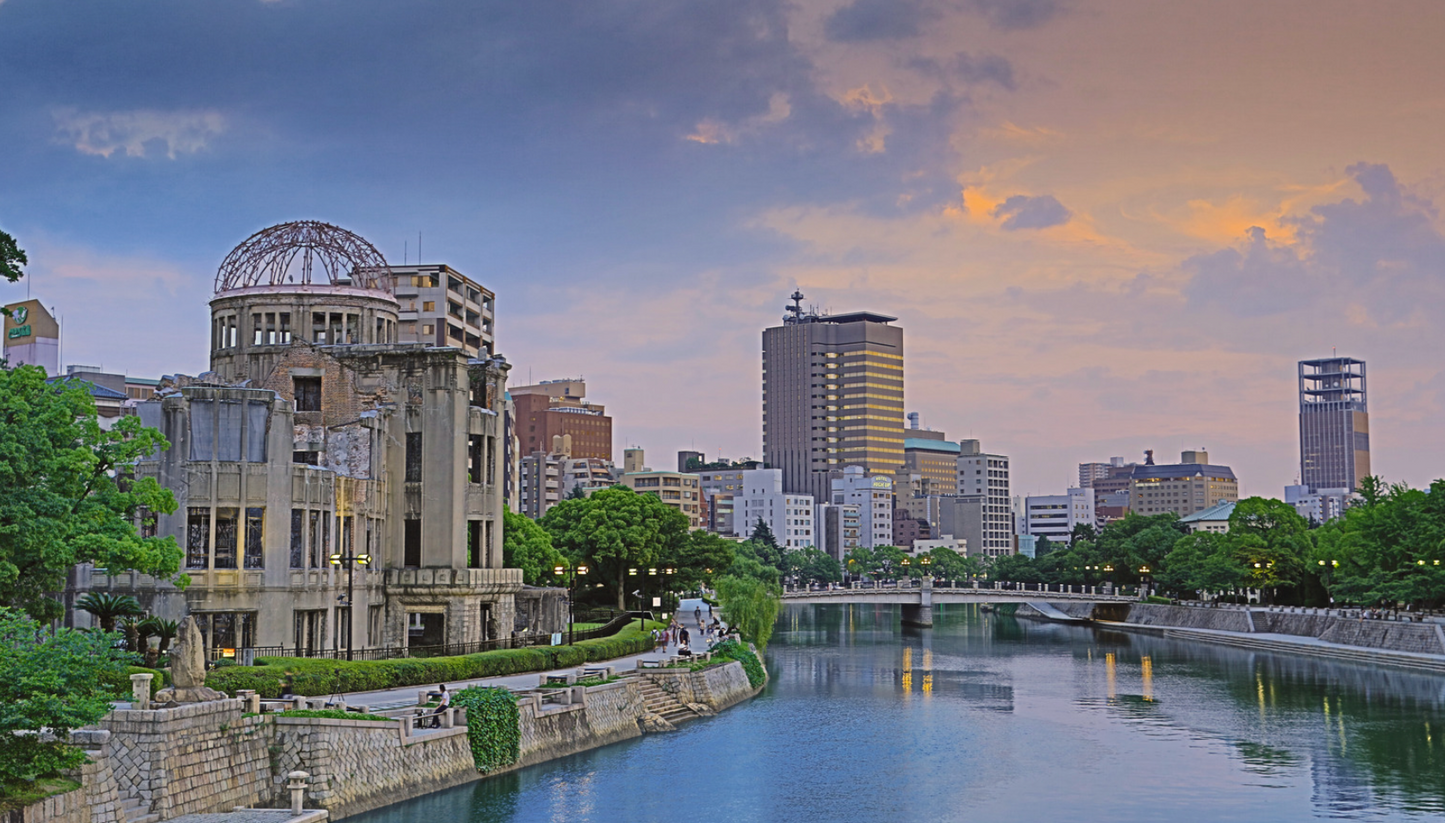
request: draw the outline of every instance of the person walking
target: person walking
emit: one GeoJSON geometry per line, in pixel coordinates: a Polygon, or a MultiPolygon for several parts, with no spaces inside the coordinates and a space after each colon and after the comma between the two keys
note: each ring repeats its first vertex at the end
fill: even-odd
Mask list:
{"type": "Polygon", "coordinates": [[[701,610],[700,606],[695,608],[694,614],[695,618],[695,622],[699,625],[700,629],[703,625],[701,617],[701,610]]]}

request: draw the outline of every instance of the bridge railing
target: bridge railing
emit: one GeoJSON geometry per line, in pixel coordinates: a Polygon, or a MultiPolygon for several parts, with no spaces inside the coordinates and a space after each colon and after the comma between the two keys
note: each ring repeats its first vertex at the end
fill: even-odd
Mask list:
{"type": "MultiPolygon", "coordinates": [[[[1008,581],[945,581],[933,580],[930,587],[936,592],[956,590],[1032,593],[1070,597],[1102,597],[1124,599],[1140,598],[1141,593],[1137,586],[1066,584],[1024,583],[1008,581]]],[[[789,584],[784,587],[785,594],[843,594],[860,591],[879,591],[916,590],[923,587],[922,580],[882,580],[878,581],[853,581],[849,583],[811,584],[789,584]]]]}

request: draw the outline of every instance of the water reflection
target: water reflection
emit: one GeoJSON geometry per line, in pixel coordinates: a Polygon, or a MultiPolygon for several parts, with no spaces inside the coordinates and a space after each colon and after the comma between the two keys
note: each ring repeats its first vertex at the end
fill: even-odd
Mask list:
{"type": "Polygon", "coordinates": [[[1436,741],[1445,709],[1445,678],[1301,657],[1283,657],[1092,628],[1030,622],[962,606],[939,608],[933,630],[900,630],[896,606],[788,607],[768,655],[774,681],[762,698],[719,717],[686,725],[677,733],[644,738],[441,793],[358,818],[366,823],[521,821],[840,821],[1048,819],[1138,821],[1167,818],[1250,821],[1436,819],[1445,811],[1445,764],[1436,741]],[[677,791],[701,781],[703,793],[677,791]]]}

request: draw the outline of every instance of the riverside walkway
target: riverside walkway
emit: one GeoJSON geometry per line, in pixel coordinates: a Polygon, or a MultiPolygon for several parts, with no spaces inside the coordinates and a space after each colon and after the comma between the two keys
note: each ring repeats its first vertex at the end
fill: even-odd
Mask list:
{"type": "MultiPolygon", "coordinates": [[[[386,710],[416,705],[419,690],[434,688],[440,684],[424,684],[392,689],[345,693],[340,696],[348,706],[366,706],[373,710],[386,710]]],[[[547,676],[577,672],[578,666],[552,670],[450,682],[445,683],[449,692],[475,686],[495,686],[517,691],[537,688],[546,681],[547,676]]],[[[664,660],[676,653],[677,646],[675,642],[662,652],[653,651],[585,664],[592,667],[611,666],[620,672],[636,669],[638,661],[657,661],[664,660]]],[[[692,635],[692,646],[699,650],[705,650],[702,631],[694,617],[694,610],[700,608],[705,621],[709,613],[708,607],[700,600],[683,600],[676,617],[692,635]]]]}

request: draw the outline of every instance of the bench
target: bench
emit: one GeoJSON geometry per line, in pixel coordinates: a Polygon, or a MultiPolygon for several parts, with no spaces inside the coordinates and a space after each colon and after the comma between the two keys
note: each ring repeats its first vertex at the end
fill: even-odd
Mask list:
{"type": "Polygon", "coordinates": [[[655,660],[639,659],[637,662],[637,669],[659,669],[665,667],[665,661],[659,660],[655,660]]]}
{"type": "Polygon", "coordinates": [[[550,674],[545,676],[544,684],[550,686],[554,685],[567,686],[574,685],[577,679],[576,673],[568,673],[564,674],[550,674]]]}

